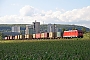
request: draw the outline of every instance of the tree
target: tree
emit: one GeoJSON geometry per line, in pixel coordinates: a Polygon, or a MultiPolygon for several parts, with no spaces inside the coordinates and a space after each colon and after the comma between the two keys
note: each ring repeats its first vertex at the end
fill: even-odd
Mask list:
{"type": "Polygon", "coordinates": [[[63,28],[62,31],[63,32],[67,29],[63,28]]]}
{"type": "Polygon", "coordinates": [[[2,35],[1,31],[0,34],[0,40],[3,38],[2,35]]]}
{"type": "Polygon", "coordinates": [[[86,33],[86,28],[84,26],[82,29],[83,33],[86,33]]]}
{"type": "Polygon", "coordinates": [[[77,28],[72,28],[72,30],[77,30],[77,28]]]}

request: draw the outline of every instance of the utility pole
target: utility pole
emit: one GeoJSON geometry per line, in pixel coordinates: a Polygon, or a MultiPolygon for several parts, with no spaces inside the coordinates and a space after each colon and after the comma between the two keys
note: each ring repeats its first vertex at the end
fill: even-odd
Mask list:
{"type": "Polygon", "coordinates": [[[44,31],[44,20],[43,22],[43,33],[44,31]]]}

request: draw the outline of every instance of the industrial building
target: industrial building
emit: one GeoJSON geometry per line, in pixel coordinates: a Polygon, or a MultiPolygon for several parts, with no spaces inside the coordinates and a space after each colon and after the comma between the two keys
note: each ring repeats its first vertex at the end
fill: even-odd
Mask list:
{"type": "Polygon", "coordinates": [[[57,28],[56,24],[48,24],[47,29],[48,34],[50,32],[57,32],[57,28]]]}
{"type": "Polygon", "coordinates": [[[33,25],[26,25],[25,35],[26,34],[33,34],[33,25]]]}
{"type": "Polygon", "coordinates": [[[33,22],[33,33],[40,33],[40,22],[35,22],[37,21],[33,22]]]}
{"type": "Polygon", "coordinates": [[[16,32],[20,33],[20,26],[13,26],[12,28],[12,32],[16,32]]]}

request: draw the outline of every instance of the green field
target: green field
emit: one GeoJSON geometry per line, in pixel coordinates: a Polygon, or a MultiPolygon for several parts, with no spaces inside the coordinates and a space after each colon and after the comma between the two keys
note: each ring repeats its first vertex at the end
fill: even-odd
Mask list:
{"type": "Polygon", "coordinates": [[[42,40],[44,41],[40,40],[15,40],[17,41],[13,40],[7,40],[3,41],[4,40],[0,41],[0,60],[90,60],[90,40],[42,40]]]}

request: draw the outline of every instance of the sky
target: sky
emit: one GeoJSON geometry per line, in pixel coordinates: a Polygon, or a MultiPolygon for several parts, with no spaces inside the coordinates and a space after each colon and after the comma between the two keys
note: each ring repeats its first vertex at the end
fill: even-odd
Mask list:
{"type": "Polygon", "coordinates": [[[0,24],[33,24],[31,23],[35,21],[35,20],[41,23],[41,24],[45,23],[43,24],[50,24],[48,23],[55,24],[64,24],[77,25],[84,26],[90,28],[90,0],[0,0],[0,24]]]}

